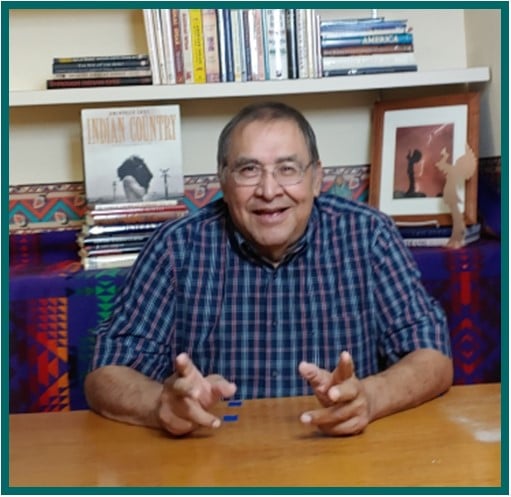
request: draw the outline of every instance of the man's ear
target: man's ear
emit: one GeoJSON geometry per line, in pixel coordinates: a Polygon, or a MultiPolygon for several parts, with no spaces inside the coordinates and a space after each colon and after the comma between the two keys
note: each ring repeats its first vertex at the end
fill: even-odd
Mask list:
{"type": "Polygon", "coordinates": [[[313,188],[314,196],[316,197],[320,195],[322,187],[323,179],[323,170],[321,161],[318,161],[314,167],[312,172],[313,176],[313,188]]]}

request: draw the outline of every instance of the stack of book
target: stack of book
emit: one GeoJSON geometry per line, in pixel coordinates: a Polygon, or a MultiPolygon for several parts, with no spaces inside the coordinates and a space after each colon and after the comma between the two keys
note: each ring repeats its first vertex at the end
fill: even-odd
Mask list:
{"type": "MultiPolygon", "coordinates": [[[[406,245],[410,247],[437,247],[446,246],[450,239],[452,231],[452,226],[398,226],[400,232],[406,245]]],[[[481,233],[481,226],[478,222],[466,227],[463,245],[467,245],[480,239],[481,233]]]]}
{"type": "Polygon", "coordinates": [[[143,9],[146,38],[153,74],[153,85],[200,83],[238,82],[321,77],[319,37],[319,17],[313,9],[143,9]]]}
{"type": "Polygon", "coordinates": [[[180,114],[179,105],[158,105],[153,106],[99,108],[82,110],[82,141],[84,165],[85,189],[87,200],[87,212],[82,230],[78,237],[79,255],[85,269],[130,266],[135,260],[143,245],[155,229],[165,222],[181,218],[189,212],[183,200],[184,192],[180,114]]]}
{"type": "Polygon", "coordinates": [[[388,20],[383,17],[373,17],[369,18],[326,20],[320,21],[320,36],[323,76],[333,76],[412,71],[418,70],[415,56],[412,31],[407,24],[407,20],[388,20]]]}
{"type": "Polygon", "coordinates": [[[47,80],[47,89],[54,89],[88,87],[120,86],[131,85],[152,85],[152,74],[148,54],[134,54],[132,55],[92,56],[66,57],[57,57],[53,59],[52,70],[53,78],[47,80]]]}

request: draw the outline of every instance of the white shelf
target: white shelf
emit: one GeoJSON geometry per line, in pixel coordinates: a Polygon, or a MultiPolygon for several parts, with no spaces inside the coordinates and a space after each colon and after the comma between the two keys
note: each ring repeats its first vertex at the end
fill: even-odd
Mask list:
{"type": "Polygon", "coordinates": [[[445,70],[392,73],[373,75],[346,76],[311,79],[233,83],[209,83],[198,85],[183,85],[108,87],[19,91],[9,91],[9,107],[52,105],[62,105],[86,103],[200,99],[245,97],[250,96],[303,94],[413,87],[446,85],[467,83],[486,82],[490,80],[490,72],[488,66],[445,70]]]}

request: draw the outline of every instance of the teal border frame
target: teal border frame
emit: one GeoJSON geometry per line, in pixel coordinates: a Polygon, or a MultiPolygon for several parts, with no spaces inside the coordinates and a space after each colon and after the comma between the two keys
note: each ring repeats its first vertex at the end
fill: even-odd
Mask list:
{"type": "MultiPolygon", "coordinates": [[[[375,8],[396,9],[406,7],[416,9],[499,9],[501,13],[502,50],[501,55],[501,87],[509,90],[509,5],[507,1],[421,1],[411,2],[389,1],[355,1],[337,2],[319,1],[315,2],[301,1],[291,3],[263,1],[232,2],[190,1],[163,2],[153,1],[142,2],[138,1],[2,1],[1,6],[1,67],[3,74],[1,80],[1,137],[2,145],[1,190],[2,226],[1,249],[3,254],[1,267],[2,327],[2,361],[1,426],[3,435],[1,445],[1,493],[7,495],[84,495],[105,494],[126,495],[173,494],[192,495],[203,494],[222,495],[257,494],[302,495],[313,494],[336,495],[340,493],[358,495],[374,494],[407,495],[413,494],[474,495],[490,494],[509,495],[509,336],[509,308],[502,304],[501,365],[502,390],[501,421],[502,452],[501,459],[501,487],[468,487],[341,487],[337,488],[309,487],[304,488],[284,487],[162,487],[157,489],[144,487],[123,488],[85,487],[10,487],[8,482],[9,476],[9,414],[5,407],[9,405],[9,374],[8,309],[9,305],[8,242],[9,126],[9,64],[9,9],[89,9],[128,8],[133,9],[166,6],[179,8],[228,7],[272,7],[315,8],[375,8]]],[[[501,157],[502,171],[502,261],[502,298],[509,297],[509,125],[509,92],[503,92],[501,106],[503,110],[501,121],[502,143],[501,157]]]]}

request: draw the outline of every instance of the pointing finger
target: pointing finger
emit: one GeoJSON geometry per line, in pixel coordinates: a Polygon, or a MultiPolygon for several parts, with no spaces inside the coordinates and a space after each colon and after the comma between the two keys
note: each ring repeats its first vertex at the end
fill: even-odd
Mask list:
{"type": "Polygon", "coordinates": [[[340,383],[348,379],[353,375],[354,369],[353,361],[351,356],[348,351],[343,351],[340,355],[338,363],[333,373],[334,385],[340,383]]]}

